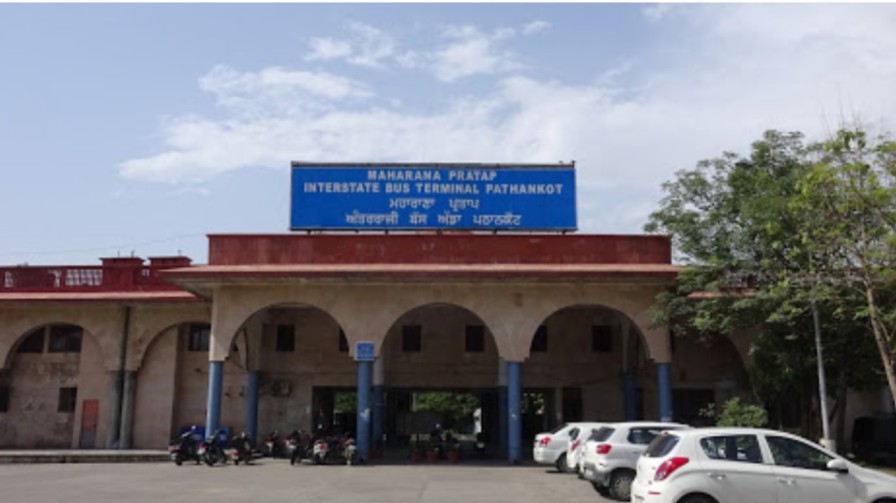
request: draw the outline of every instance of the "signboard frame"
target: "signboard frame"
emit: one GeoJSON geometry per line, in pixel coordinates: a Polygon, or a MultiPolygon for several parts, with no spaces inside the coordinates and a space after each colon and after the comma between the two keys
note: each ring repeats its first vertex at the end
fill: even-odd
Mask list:
{"type": "MultiPolygon", "coordinates": [[[[500,163],[495,164],[479,163],[369,163],[292,161],[290,179],[289,231],[340,231],[349,232],[372,231],[481,231],[485,232],[498,231],[536,232],[543,231],[563,233],[576,231],[578,227],[577,219],[575,162],[551,164],[500,163]],[[561,222],[556,225],[519,225],[523,215],[514,215],[508,210],[501,215],[493,214],[484,217],[494,217],[483,225],[462,224],[458,225],[412,225],[408,223],[393,223],[379,214],[381,225],[324,224],[321,220],[312,225],[298,218],[298,206],[297,173],[303,169],[332,171],[337,174],[339,169],[395,171],[407,173],[411,170],[433,170],[441,172],[453,170],[471,172],[489,172],[506,174],[512,172],[527,173],[530,169],[534,175],[548,176],[551,170],[565,171],[563,183],[552,184],[567,192],[561,197],[557,194],[557,199],[562,205],[550,205],[550,209],[558,211],[561,222]],[[516,217],[515,223],[507,219],[516,217]]],[[[441,204],[452,195],[422,196],[415,194],[417,201],[436,201],[441,204]]],[[[326,183],[346,185],[346,182],[338,180],[326,183]]],[[[491,197],[477,192],[475,198],[487,198],[491,197]]],[[[538,185],[530,183],[517,183],[516,185],[538,185]]],[[[499,197],[521,197],[505,194],[499,197]]],[[[392,196],[377,195],[384,199],[392,196]]],[[[401,194],[396,194],[395,198],[401,198],[401,194]]],[[[351,181],[356,185],[361,182],[351,181]]],[[[459,182],[464,183],[481,183],[477,182],[459,182]]],[[[480,201],[476,201],[477,209],[480,201]]]]}

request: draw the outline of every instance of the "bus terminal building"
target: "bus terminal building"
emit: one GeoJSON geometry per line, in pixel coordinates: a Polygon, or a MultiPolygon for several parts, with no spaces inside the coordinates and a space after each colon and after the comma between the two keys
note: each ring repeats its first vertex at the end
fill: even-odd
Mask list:
{"type": "Polygon", "coordinates": [[[268,432],[338,426],[355,432],[364,457],[379,449],[406,449],[411,437],[431,431],[413,412],[413,394],[428,391],[468,392],[479,399],[480,428],[495,454],[518,462],[534,434],[568,421],[652,419],[691,421],[704,405],[751,394],[745,365],[750,337],[735,337],[709,347],[671,338],[666,328],[652,325],[649,315],[657,294],[673,285],[677,272],[669,239],[663,236],[578,234],[575,230],[574,199],[555,200],[574,191],[573,166],[452,166],[293,165],[291,228],[306,231],[271,235],[208,235],[208,264],[195,266],[188,257],[105,258],[99,266],[0,267],[0,448],[164,448],[185,426],[204,425],[208,431],[224,427],[260,438],[268,432]],[[350,393],[358,406],[351,418],[339,413],[336,396],[350,393]],[[440,180],[414,180],[438,172],[440,180]],[[552,230],[550,219],[560,220],[561,231],[552,230]]]}

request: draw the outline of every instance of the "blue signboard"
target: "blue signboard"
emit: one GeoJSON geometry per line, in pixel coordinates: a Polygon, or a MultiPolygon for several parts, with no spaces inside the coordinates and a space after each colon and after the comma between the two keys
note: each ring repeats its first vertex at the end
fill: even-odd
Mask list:
{"type": "Polygon", "coordinates": [[[355,361],[375,361],[375,346],[373,342],[357,342],[355,352],[355,361]]]}
{"type": "Polygon", "coordinates": [[[576,230],[575,194],[575,174],[573,165],[391,164],[326,164],[292,163],[292,201],[290,227],[295,230],[423,229],[494,230],[576,230]]]}

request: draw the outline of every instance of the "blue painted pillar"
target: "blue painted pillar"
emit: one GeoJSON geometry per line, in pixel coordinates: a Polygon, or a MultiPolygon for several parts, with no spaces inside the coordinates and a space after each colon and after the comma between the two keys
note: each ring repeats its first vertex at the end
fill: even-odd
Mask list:
{"type": "Polygon", "coordinates": [[[249,370],[247,377],[246,408],[246,432],[253,443],[256,441],[257,427],[258,403],[258,370],[249,370]]]}
{"type": "Polygon", "coordinates": [[[662,363],[657,363],[658,389],[659,399],[659,413],[661,421],[672,421],[672,398],[671,375],[671,365],[667,362],[662,363]]]}
{"type": "Polygon", "coordinates": [[[361,460],[368,460],[370,453],[371,412],[370,407],[371,365],[371,361],[358,361],[357,413],[356,436],[358,451],[361,460]]]}
{"type": "Polygon", "coordinates": [[[382,441],[384,417],[385,413],[385,387],[382,385],[375,385],[373,388],[373,407],[372,430],[372,445],[379,445],[384,449],[385,445],[380,445],[382,441]]]}
{"type": "Polygon", "coordinates": [[[206,426],[206,436],[211,436],[219,429],[221,402],[223,371],[223,361],[210,361],[209,366],[209,381],[206,426]]]}
{"type": "Polygon", "coordinates": [[[498,422],[496,435],[498,440],[499,453],[505,453],[507,449],[508,431],[508,389],[506,385],[498,386],[498,422]]]}
{"type": "Polygon", "coordinates": [[[624,372],[624,394],[625,404],[624,402],[625,417],[627,421],[632,421],[637,420],[636,387],[636,377],[634,372],[630,370],[624,372]]]}
{"type": "Polygon", "coordinates": [[[518,463],[521,459],[521,439],[522,435],[521,422],[521,393],[520,370],[520,362],[507,361],[507,382],[508,426],[508,458],[511,463],[518,463]]]}

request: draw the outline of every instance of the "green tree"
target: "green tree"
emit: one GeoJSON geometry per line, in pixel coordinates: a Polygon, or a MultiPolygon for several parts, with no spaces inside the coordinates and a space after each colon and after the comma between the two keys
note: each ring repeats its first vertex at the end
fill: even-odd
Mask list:
{"type": "Polygon", "coordinates": [[[443,419],[445,428],[458,428],[471,420],[474,410],[480,406],[478,396],[467,393],[431,391],[418,393],[414,396],[414,411],[431,411],[438,412],[443,419]]]}
{"type": "MultiPolygon", "coordinates": [[[[836,376],[848,365],[867,356],[867,345],[857,344],[854,336],[861,328],[861,320],[835,315],[847,295],[854,304],[854,292],[818,286],[811,279],[829,265],[826,257],[806,248],[801,235],[806,217],[794,203],[802,193],[802,181],[811,171],[818,149],[805,143],[801,134],[770,131],[754,144],[748,158],[732,153],[698,163],[696,169],[677,172],[675,180],[662,184],[665,195],[658,210],[651,215],[646,231],[671,235],[677,260],[688,266],[681,272],[675,288],[658,296],[653,321],[670,327],[678,335],[707,339],[728,335],[744,327],[759,329],[749,373],[757,393],[767,403],[786,403],[807,395],[815,378],[814,330],[811,307],[815,305],[825,324],[838,323],[838,331],[827,330],[823,333],[825,344],[836,344],[842,351],[824,353],[824,366],[836,376]],[[834,339],[846,341],[850,343],[838,344],[834,339]]],[[[865,366],[859,373],[867,377],[872,366],[865,366]]]]}
{"type": "Polygon", "coordinates": [[[805,177],[800,180],[798,197],[793,202],[794,212],[802,217],[801,244],[808,253],[830,258],[819,266],[816,276],[819,288],[831,286],[852,289],[864,298],[864,305],[855,311],[855,317],[869,323],[892,397],[896,399],[896,374],[893,367],[896,362],[896,305],[894,295],[896,280],[896,143],[886,135],[870,140],[864,131],[856,129],[843,129],[821,146],[820,157],[805,177]]]}
{"type": "Polygon", "coordinates": [[[702,415],[714,421],[717,427],[751,427],[758,428],[765,427],[768,423],[768,415],[766,411],[763,407],[757,405],[741,403],[740,398],[734,397],[725,402],[722,407],[721,413],[716,413],[714,406],[710,406],[700,411],[702,415]]]}

